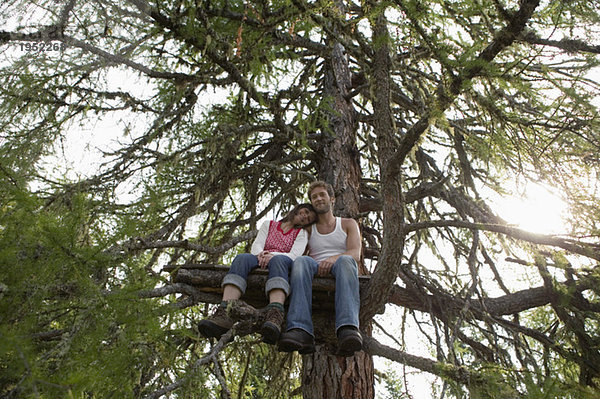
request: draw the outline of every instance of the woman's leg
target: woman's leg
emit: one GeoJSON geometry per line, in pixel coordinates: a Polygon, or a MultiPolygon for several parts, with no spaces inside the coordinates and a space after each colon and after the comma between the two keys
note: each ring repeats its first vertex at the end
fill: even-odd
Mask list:
{"type": "Polygon", "coordinates": [[[284,290],[280,289],[274,289],[269,292],[269,303],[279,303],[283,304],[286,300],[287,296],[284,290]]]}
{"type": "Polygon", "coordinates": [[[276,255],[268,262],[268,277],[265,288],[265,292],[269,298],[269,303],[278,302],[283,304],[290,291],[289,278],[290,271],[293,263],[292,259],[284,255],[276,255]]]}
{"type": "Polygon", "coordinates": [[[222,287],[224,288],[222,301],[226,301],[239,299],[245,291],[247,287],[247,277],[251,270],[258,267],[258,260],[257,256],[248,253],[244,253],[236,256],[232,264],[228,273],[224,278],[222,282],[222,287]]]}
{"type": "Polygon", "coordinates": [[[226,284],[223,288],[223,294],[222,301],[226,301],[235,300],[240,298],[242,294],[242,292],[236,285],[230,284],[226,284]]]}
{"type": "Polygon", "coordinates": [[[265,290],[269,298],[269,304],[266,309],[265,318],[261,331],[263,341],[269,344],[275,344],[279,337],[284,319],[284,303],[290,291],[289,282],[289,274],[293,261],[288,257],[284,255],[276,255],[270,260],[268,265],[269,275],[265,288],[265,290]]]}
{"type": "Polygon", "coordinates": [[[234,260],[228,273],[223,280],[222,284],[223,288],[223,294],[222,301],[213,314],[206,319],[199,322],[198,325],[199,332],[206,337],[212,337],[219,338],[233,326],[233,321],[228,315],[226,309],[228,301],[232,300],[239,299],[246,289],[247,285],[247,277],[250,271],[258,266],[258,258],[254,255],[245,253],[237,256],[234,260]]]}

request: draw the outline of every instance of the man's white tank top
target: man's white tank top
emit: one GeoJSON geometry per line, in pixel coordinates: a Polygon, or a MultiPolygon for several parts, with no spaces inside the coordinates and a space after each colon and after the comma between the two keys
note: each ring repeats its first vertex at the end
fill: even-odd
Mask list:
{"type": "Polygon", "coordinates": [[[318,262],[328,258],[328,257],[340,254],[346,252],[347,248],[346,239],[347,241],[347,233],[343,230],[340,217],[335,217],[336,223],[334,230],[328,234],[320,234],[317,229],[315,223],[311,227],[311,231],[310,238],[308,243],[309,247],[309,255],[318,262]]]}

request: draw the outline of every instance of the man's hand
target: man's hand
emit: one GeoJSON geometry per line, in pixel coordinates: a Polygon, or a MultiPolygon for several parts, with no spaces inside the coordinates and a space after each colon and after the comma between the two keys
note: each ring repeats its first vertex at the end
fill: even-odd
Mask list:
{"type": "Polygon", "coordinates": [[[274,255],[268,251],[262,251],[257,255],[259,266],[262,269],[266,269],[268,265],[269,262],[274,255]]]}
{"type": "Polygon", "coordinates": [[[318,268],[317,275],[322,277],[327,275],[330,274],[332,268],[337,259],[338,259],[340,255],[336,255],[328,258],[320,262],[318,268]]]}

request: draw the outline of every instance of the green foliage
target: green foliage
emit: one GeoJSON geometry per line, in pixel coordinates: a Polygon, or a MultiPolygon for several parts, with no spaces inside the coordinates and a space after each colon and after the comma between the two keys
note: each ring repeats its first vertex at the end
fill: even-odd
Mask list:
{"type": "Polygon", "coordinates": [[[10,202],[2,208],[0,216],[0,251],[2,298],[0,302],[0,351],[1,365],[0,390],[3,395],[58,397],[89,395],[116,395],[120,397],[138,397],[141,393],[140,380],[149,377],[144,374],[152,370],[158,354],[163,355],[173,349],[163,329],[154,301],[140,299],[137,293],[139,289],[153,283],[136,263],[128,260],[120,262],[106,255],[106,247],[89,245],[95,234],[89,227],[91,205],[84,194],[73,195],[67,205],[47,206],[28,193],[13,189],[10,202]]]}
{"type": "Polygon", "coordinates": [[[405,390],[404,383],[402,376],[397,372],[393,370],[390,370],[382,375],[382,380],[385,391],[385,396],[379,396],[383,399],[400,399],[409,398],[410,396],[406,394],[405,390]]]}

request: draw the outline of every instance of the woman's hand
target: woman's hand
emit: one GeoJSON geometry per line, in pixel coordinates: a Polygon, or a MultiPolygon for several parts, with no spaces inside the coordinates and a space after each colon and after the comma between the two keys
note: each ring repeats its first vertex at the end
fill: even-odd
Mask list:
{"type": "Polygon", "coordinates": [[[259,263],[260,268],[262,269],[266,269],[268,265],[269,262],[274,255],[268,251],[262,251],[257,255],[259,263]]]}

